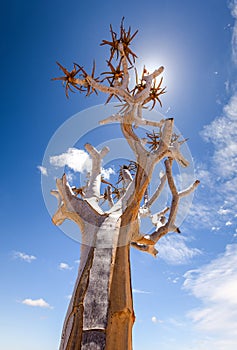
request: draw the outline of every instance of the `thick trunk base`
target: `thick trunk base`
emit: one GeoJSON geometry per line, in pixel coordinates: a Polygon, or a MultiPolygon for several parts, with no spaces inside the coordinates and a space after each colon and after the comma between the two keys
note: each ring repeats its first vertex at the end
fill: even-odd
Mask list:
{"type": "Polygon", "coordinates": [[[60,346],[60,350],[132,350],[132,327],[135,319],[133,309],[131,285],[130,262],[130,250],[129,246],[121,246],[117,247],[120,231],[120,227],[118,227],[118,220],[111,218],[107,218],[97,233],[97,242],[96,247],[81,246],[81,258],[78,276],[71,301],[69,306],[64,324],[60,346]],[[102,243],[105,238],[106,243],[111,242],[111,247],[103,248],[102,243]]]}

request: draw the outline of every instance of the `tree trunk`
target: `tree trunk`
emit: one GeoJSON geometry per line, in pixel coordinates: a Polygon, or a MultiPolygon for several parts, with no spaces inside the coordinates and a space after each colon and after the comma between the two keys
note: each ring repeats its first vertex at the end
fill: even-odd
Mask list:
{"type": "MultiPolygon", "coordinates": [[[[73,294],[69,306],[63,328],[60,350],[132,350],[132,327],[135,319],[134,315],[132,299],[130,265],[130,249],[129,245],[119,246],[119,241],[123,231],[120,226],[121,220],[116,216],[109,215],[104,221],[96,234],[94,247],[92,247],[82,244],[81,249],[81,257],[78,275],[73,294]]],[[[85,232],[84,236],[89,235],[89,232],[85,232]]]]}

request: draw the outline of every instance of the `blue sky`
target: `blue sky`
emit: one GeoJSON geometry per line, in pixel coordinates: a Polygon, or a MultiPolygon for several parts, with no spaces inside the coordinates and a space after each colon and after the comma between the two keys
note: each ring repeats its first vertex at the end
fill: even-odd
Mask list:
{"type": "Polygon", "coordinates": [[[105,95],[86,97],[72,93],[68,101],[59,83],[49,81],[52,77],[60,75],[55,60],[69,67],[74,60],[89,69],[96,58],[98,72],[105,68],[106,48],[99,46],[101,40],[109,37],[109,23],[117,29],[123,15],[127,25],[131,25],[133,30],[140,29],[132,47],[139,57],[137,61],[138,68],[145,65],[150,69],[165,65],[164,82],[167,87],[167,93],[163,98],[163,109],[157,108],[157,112],[175,118],[176,125],[183,135],[189,138],[188,144],[192,155],[197,177],[202,181],[196,192],[191,210],[181,227],[183,235],[179,237],[172,235],[165,237],[158,245],[159,254],[157,259],[137,251],[131,253],[136,322],[134,328],[134,349],[189,350],[206,350],[212,347],[218,350],[235,350],[237,342],[237,263],[236,197],[237,179],[236,165],[237,143],[237,98],[236,75],[237,53],[237,1],[209,0],[201,2],[190,0],[170,1],[147,1],[143,4],[121,1],[103,1],[103,9],[100,2],[62,1],[37,1],[31,2],[11,0],[2,4],[1,19],[1,63],[2,67],[1,102],[1,182],[0,191],[2,206],[1,212],[0,261],[1,277],[0,348],[8,350],[50,350],[57,349],[64,317],[77,272],[80,245],[52,224],[41,192],[41,173],[38,166],[42,165],[45,150],[53,134],[68,118],[89,107],[104,103],[105,95]]]}

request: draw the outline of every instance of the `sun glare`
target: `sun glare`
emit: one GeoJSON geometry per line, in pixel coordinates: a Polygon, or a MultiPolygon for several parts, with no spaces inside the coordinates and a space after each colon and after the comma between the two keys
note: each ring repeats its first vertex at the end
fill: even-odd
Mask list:
{"type": "MultiPolygon", "coordinates": [[[[163,86],[167,86],[168,87],[173,85],[174,83],[175,72],[173,67],[175,66],[173,65],[171,60],[164,57],[164,59],[160,58],[156,60],[156,59],[157,58],[148,56],[149,57],[144,57],[143,62],[145,63],[145,67],[148,72],[151,73],[157,69],[161,66],[163,66],[164,70],[160,77],[157,78],[157,84],[159,83],[159,79],[163,76],[163,86]]],[[[139,68],[139,71],[143,69],[143,68],[142,64],[139,68]]]]}

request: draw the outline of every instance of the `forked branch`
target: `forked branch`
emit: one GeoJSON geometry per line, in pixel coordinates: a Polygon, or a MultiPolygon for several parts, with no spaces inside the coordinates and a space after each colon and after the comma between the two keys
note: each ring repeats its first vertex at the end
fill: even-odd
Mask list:
{"type": "Polygon", "coordinates": [[[103,216],[98,211],[85,200],[78,198],[72,191],[70,186],[67,181],[65,173],[62,178],[56,180],[57,190],[51,191],[51,194],[55,196],[58,200],[58,209],[54,215],[52,219],[55,225],[60,225],[67,219],[71,220],[77,223],[83,233],[84,231],[84,227],[85,223],[90,224],[95,227],[99,224],[100,218],[103,216]]]}
{"type": "MultiPolygon", "coordinates": [[[[132,246],[143,251],[149,252],[153,251],[151,247],[155,245],[163,236],[170,232],[175,232],[180,233],[179,228],[175,224],[180,198],[182,198],[192,193],[196,189],[200,182],[201,181],[197,180],[190,186],[186,189],[179,192],[178,191],[175,184],[172,173],[172,159],[167,158],[165,162],[166,175],[169,188],[172,196],[168,219],[166,224],[164,218],[162,224],[157,226],[157,229],[152,233],[148,235],[144,235],[139,238],[136,242],[133,242],[132,246]]],[[[157,221],[165,217],[163,216],[164,212],[161,212],[157,217],[157,221]]],[[[159,193],[159,186],[158,191],[159,193]]]]}

